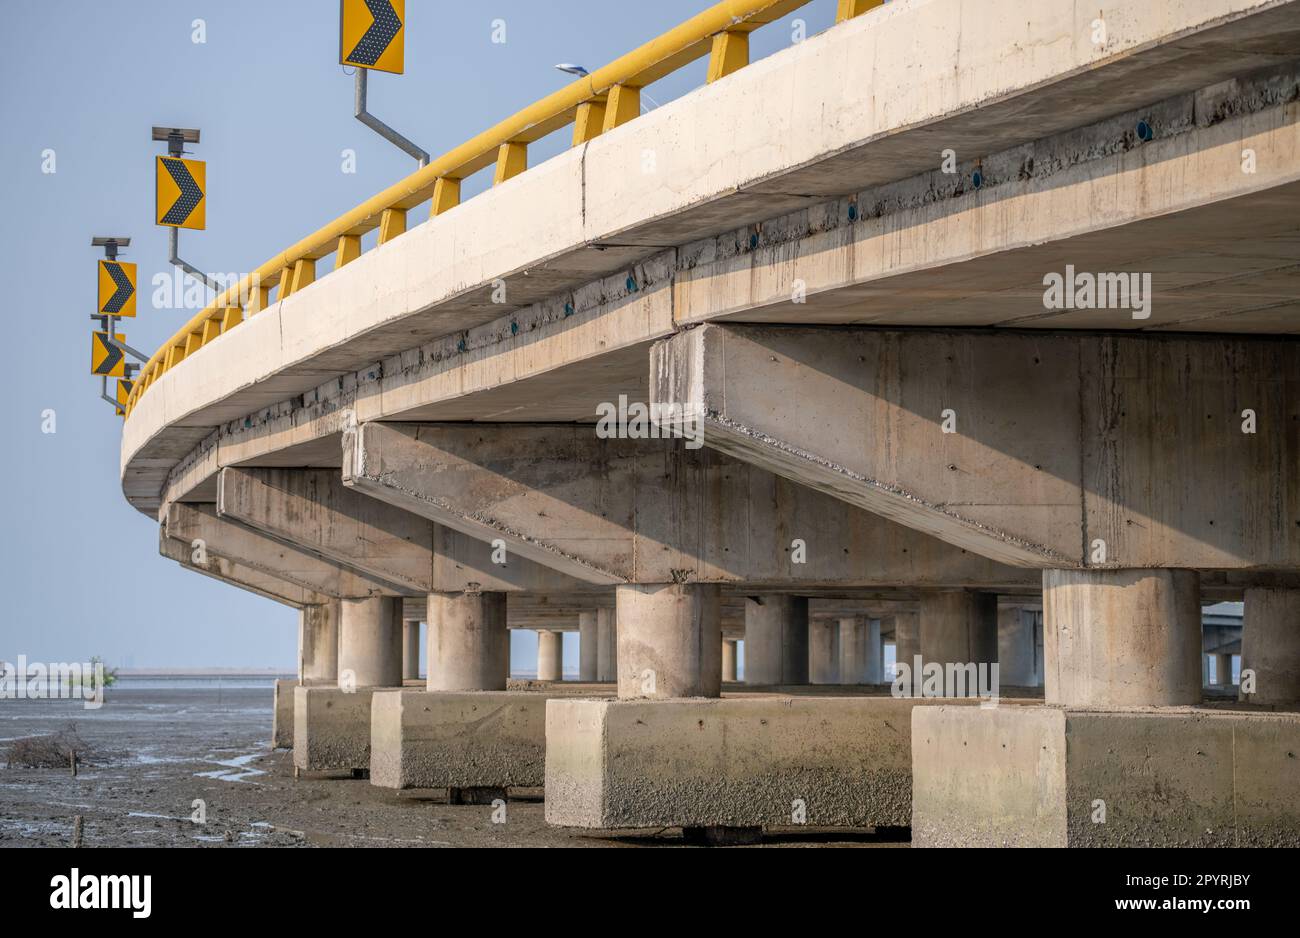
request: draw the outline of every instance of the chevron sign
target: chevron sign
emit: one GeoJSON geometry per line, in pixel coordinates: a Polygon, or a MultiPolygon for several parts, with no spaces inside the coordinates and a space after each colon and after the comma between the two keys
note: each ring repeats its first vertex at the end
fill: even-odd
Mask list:
{"type": "Polygon", "coordinates": [[[201,230],[205,229],[206,211],[206,166],[205,162],[174,157],[158,156],[156,170],[156,223],[161,226],[201,230]]]}
{"type": "Polygon", "coordinates": [[[340,60],[342,64],[400,74],[404,71],[404,0],[340,0],[340,60]]]}
{"type": "MultiPolygon", "coordinates": [[[[92,374],[110,377],[123,377],[125,373],[125,352],[108,342],[108,332],[92,332],[92,374]]],[[[114,337],[120,342],[125,340],[125,336],[117,333],[114,337]]]]}
{"type": "Polygon", "coordinates": [[[98,314],[119,317],[135,317],[137,312],[137,264],[101,259],[98,263],[98,314]]]}

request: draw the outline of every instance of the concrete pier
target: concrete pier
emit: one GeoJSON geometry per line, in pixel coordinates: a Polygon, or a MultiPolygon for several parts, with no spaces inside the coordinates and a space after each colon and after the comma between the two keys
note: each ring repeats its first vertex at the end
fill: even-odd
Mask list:
{"type": "Polygon", "coordinates": [[[506,617],[506,595],[502,593],[429,593],[428,598],[428,664],[427,687],[428,691],[505,690],[509,664],[509,640],[506,617]]]}
{"type": "Polygon", "coordinates": [[[537,650],[537,677],[539,681],[557,682],[563,679],[562,669],[563,649],[563,633],[559,631],[547,630],[537,630],[538,645],[537,650]]]}
{"type": "Polygon", "coordinates": [[[420,620],[405,620],[403,624],[403,639],[402,676],[404,680],[415,680],[419,678],[420,653],[420,620]]]}
{"type": "Polygon", "coordinates": [[[372,597],[363,599],[344,599],[340,601],[339,678],[341,686],[363,688],[401,686],[402,680],[402,637],[400,600],[388,597],[372,597]]]}
{"type": "Polygon", "coordinates": [[[1241,662],[1243,682],[1250,670],[1254,690],[1249,693],[1242,687],[1241,699],[1251,703],[1290,708],[1300,707],[1300,590],[1264,589],[1258,588],[1245,590],[1241,662]]]}
{"type": "Polygon", "coordinates": [[[839,625],[837,621],[825,620],[810,622],[808,627],[809,639],[809,684],[840,684],[840,671],[839,652],[840,640],[839,625]]]}
{"type": "Polygon", "coordinates": [[[585,682],[595,682],[599,677],[599,627],[597,610],[579,612],[579,680],[585,682]]]}
{"type": "Polygon", "coordinates": [[[617,586],[618,656],[618,695],[620,699],[702,697],[718,697],[721,689],[721,636],[718,586],[710,584],[649,584],[617,586]]]}
{"type": "Polygon", "coordinates": [[[721,680],[725,683],[733,683],[737,681],[737,667],[738,641],[734,639],[723,639],[721,652],[722,658],[722,673],[721,680]]]}
{"type": "Polygon", "coordinates": [[[847,684],[860,684],[865,682],[866,660],[866,629],[864,620],[856,617],[840,618],[837,623],[839,652],[838,669],[838,683],[847,684]]]}
{"type": "Polygon", "coordinates": [[[809,637],[808,600],[804,597],[781,594],[768,594],[745,598],[745,683],[757,685],[781,685],[804,684],[809,683],[809,637]]]}
{"type": "Polygon", "coordinates": [[[921,655],[925,663],[990,665],[997,662],[997,601],[995,595],[968,591],[925,591],[920,600],[919,620],[921,655]]]}
{"type": "Polygon", "coordinates": [[[617,681],[618,653],[618,632],[616,610],[602,607],[596,611],[597,629],[597,671],[596,680],[603,682],[617,681]]]}
{"type": "Polygon", "coordinates": [[[1037,658],[1038,652],[1035,634],[1035,616],[1033,612],[1017,606],[999,607],[998,616],[998,658],[1000,683],[1011,686],[1035,686],[1041,683],[1037,658]]]}
{"type": "Polygon", "coordinates": [[[1182,570],[1121,570],[1117,571],[1045,571],[1043,592],[1046,664],[1045,687],[1047,703],[1077,707],[1172,706],[1199,704],[1202,698],[1199,581],[1195,572],[1182,570]]]}

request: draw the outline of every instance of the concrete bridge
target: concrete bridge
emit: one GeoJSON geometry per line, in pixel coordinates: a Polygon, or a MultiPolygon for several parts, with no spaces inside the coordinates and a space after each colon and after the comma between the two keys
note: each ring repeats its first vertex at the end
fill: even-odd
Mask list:
{"type": "Polygon", "coordinates": [[[1177,3],[842,0],[837,26],[750,64],[747,35],[803,3],[730,0],[494,127],[282,252],[188,323],[145,367],[127,408],[120,465],[126,499],[159,524],[163,556],[301,610],[301,680],[281,693],[278,734],[302,771],[354,770],[390,787],[443,787],[469,803],[544,783],[550,824],[598,828],[681,827],[708,840],[748,838],[778,826],[912,826],[914,844],[1300,843],[1300,384],[1300,1],[1186,0],[1177,3]],[[946,678],[1000,665],[1000,707],[940,680],[935,700],[887,693],[884,646],[902,663],[946,678]],[[707,54],[709,84],[641,115],[640,88],[707,54]],[[539,685],[508,682],[508,627],[539,630],[539,685]],[[1205,652],[1240,655],[1241,700],[1203,697],[1205,652]],[[1245,600],[1244,634],[1203,646],[1201,605],[1245,600]],[[528,169],[527,144],[573,125],[573,147],[528,169]],[[560,682],[560,632],[580,631],[580,682],[560,682]],[[460,203],[460,180],[495,164],[494,187],[460,203]],[[428,680],[417,682],[419,621],[428,622],[428,680]],[[734,684],[741,638],[746,682],[734,684]]]}

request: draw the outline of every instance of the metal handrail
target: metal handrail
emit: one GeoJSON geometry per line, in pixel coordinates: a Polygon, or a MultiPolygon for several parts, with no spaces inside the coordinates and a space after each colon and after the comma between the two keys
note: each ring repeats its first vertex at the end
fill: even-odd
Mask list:
{"type": "MultiPolygon", "coordinates": [[[[127,416],[156,379],[187,357],[241,323],[246,309],[250,316],[269,306],[271,289],[277,289],[277,302],[314,281],[316,260],[335,253],[335,270],[361,255],[360,237],[378,227],[380,245],[405,232],[407,211],[431,199],[431,217],[460,204],[460,180],[495,163],[494,185],[527,170],[526,145],[573,123],[575,147],[640,115],[639,89],[709,54],[708,81],[712,82],[749,64],[748,33],[807,4],[810,0],[723,0],[633,51],[545,97],[439,157],[278,254],[225,290],[173,335],[145,364],[124,408],[127,416]]],[[[885,0],[838,0],[837,22],[862,14],[885,0]]]]}

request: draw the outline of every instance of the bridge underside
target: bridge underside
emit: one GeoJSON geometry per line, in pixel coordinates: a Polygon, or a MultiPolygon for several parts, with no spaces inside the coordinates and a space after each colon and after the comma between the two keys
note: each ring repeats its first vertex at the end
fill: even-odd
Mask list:
{"type": "MultiPolygon", "coordinates": [[[[377,785],[448,787],[470,798],[522,784],[546,784],[547,820],[564,826],[750,828],[788,825],[790,800],[811,798],[808,824],[912,827],[918,843],[1300,843],[1300,811],[1289,755],[1300,740],[1300,116],[1300,3],[1266,4],[1161,38],[1143,6],[1130,26],[1152,43],[1045,78],[1025,49],[971,57],[966,81],[933,94],[881,80],[869,132],[843,130],[862,93],[850,79],[867,25],[852,22],[518,177],[285,300],[166,374],[129,419],[122,479],[129,500],[162,523],[161,553],[185,566],[301,609],[302,680],[291,696],[296,765],[306,770],[373,767],[377,785]],[[791,143],[779,172],[763,162],[792,127],[742,128],[720,149],[690,147],[670,130],[686,117],[717,121],[742,99],[786,100],[793,85],[831,110],[815,158],[791,143]],[[541,691],[508,686],[508,628],[537,630],[541,691]],[[998,709],[971,707],[972,688],[947,679],[997,665],[1015,700],[998,709]],[[1203,603],[1244,600],[1245,636],[1202,635],[1203,603]],[[887,647],[912,691],[938,667],[937,702],[885,696],[887,647]],[[1235,649],[1243,678],[1207,709],[1206,653],[1230,663],[1235,649]],[[428,682],[410,688],[409,626],[428,621],[428,682]],[[1097,828],[1077,813],[1083,790],[1116,805],[1119,822],[1097,828]],[[563,688],[561,631],[579,632],[579,685],[563,688]],[[1235,817],[1221,811],[1243,773],[1259,780],[1259,797],[1235,817]],[[679,188],[625,170],[649,146],[679,188]],[[818,83],[812,64],[842,61],[835,89],[818,83]],[[1206,763],[1191,782],[1181,753],[1194,744],[1206,763]],[[994,92],[996,70],[1025,81],[1017,94],[994,92]],[[504,751],[491,773],[451,771],[504,751]],[[492,217],[525,205],[510,233],[492,217]],[[811,792],[789,789],[798,766],[811,792]]],[[[889,58],[888,37],[950,4],[932,2],[876,17],[872,69],[889,58]]],[[[1070,35],[1073,5],[1045,0],[1043,14],[1070,35]]]]}

